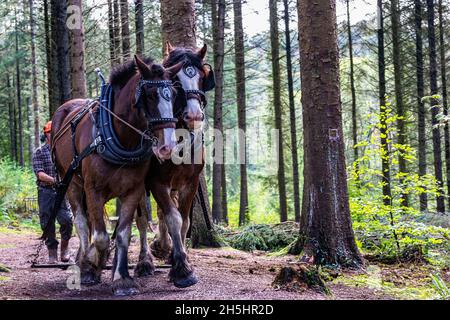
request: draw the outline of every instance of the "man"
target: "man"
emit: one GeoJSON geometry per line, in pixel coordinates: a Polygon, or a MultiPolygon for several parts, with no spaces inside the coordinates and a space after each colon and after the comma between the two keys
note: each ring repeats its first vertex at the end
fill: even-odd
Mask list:
{"type": "MultiPolygon", "coordinates": [[[[51,140],[51,120],[44,127],[43,132],[45,136],[45,144],[36,150],[33,156],[32,162],[33,166],[33,170],[37,178],[38,193],[39,215],[41,228],[44,229],[51,216],[56,196],[55,186],[57,175],[51,156],[50,144],[51,140]]],[[[56,218],[60,226],[61,242],[61,250],[60,254],[61,262],[68,262],[70,258],[68,247],[72,233],[73,225],[73,219],[72,214],[64,200],[57,214],[56,218]]],[[[58,261],[57,249],[59,243],[56,239],[55,220],[49,222],[50,226],[49,235],[45,241],[49,254],[49,263],[53,264],[58,261]]]]}

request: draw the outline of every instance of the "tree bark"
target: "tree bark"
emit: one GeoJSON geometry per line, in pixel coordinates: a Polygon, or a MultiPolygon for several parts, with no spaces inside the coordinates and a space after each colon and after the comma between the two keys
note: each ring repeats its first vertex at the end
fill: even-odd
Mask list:
{"type": "MultiPolygon", "coordinates": [[[[356,95],[354,73],[353,45],[352,31],[351,26],[350,13],[350,9],[349,0],[346,0],[347,18],[347,29],[349,50],[350,72],[350,78],[351,100],[352,126],[353,151],[354,163],[359,158],[358,153],[358,149],[356,146],[358,142],[357,131],[357,120],[356,99],[356,95]]],[[[359,180],[359,170],[357,162],[356,164],[357,180],[359,180]]]]}
{"type": "Polygon", "coordinates": [[[114,37],[114,46],[115,56],[114,65],[117,65],[121,63],[120,34],[120,15],[119,4],[119,0],[113,0],[113,15],[114,37]]]}
{"type": "MultiPolygon", "coordinates": [[[[225,0],[211,0],[211,15],[213,27],[213,41],[214,63],[214,71],[216,83],[215,87],[214,104],[214,129],[223,134],[223,121],[222,117],[223,99],[223,73],[224,51],[225,4],[225,0]]],[[[217,223],[223,220],[222,193],[222,178],[224,169],[223,158],[219,159],[218,163],[214,162],[213,167],[212,194],[212,213],[213,221],[217,223]]],[[[219,153],[223,154],[223,147],[216,143],[216,147],[222,148],[219,153]]]]}
{"type": "Polygon", "coordinates": [[[128,61],[130,57],[130,37],[129,22],[128,11],[129,13],[128,6],[128,1],[124,1],[122,0],[120,3],[120,7],[121,27],[122,51],[123,59],[124,62],[128,61]]]}
{"type": "Polygon", "coordinates": [[[17,137],[15,127],[16,120],[15,117],[15,109],[14,102],[13,98],[11,94],[12,90],[10,78],[8,71],[6,74],[6,85],[8,93],[8,108],[9,120],[10,140],[10,144],[11,160],[16,161],[17,161],[17,137]]]}
{"type": "Polygon", "coordinates": [[[280,217],[281,222],[287,221],[287,209],[286,188],[286,184],[284,164],[283,128],[282,127],[282,112],[280,91],[281,91],[280,79],[279,48],[279,34],[278,27],[277,4],[277,0],[269,0],[270,22],[271,55],[272,65],[273,89],[273,99],[275,118],[275,129],[278,130],[278,170],[277,174],[279,195],[280,217]]]}
{"type": "MultiPolygon", "coordinates": [[[[431,99],[431,106],[432,122],[433,130],[432,128],[434,162],[435,175],[439,189],[436,198],[437,207],[436,208],[437,212],[444,213],[445,211],[445,205],[443,191],[443,171],[442,173],[441,142],[440,129],[435,125],[439,123],[437,117],[439,111],[437,107],[439,104],[436,99],[431,99]]],[[[434,16],[434,0],[427,0],[428,22],[428,34],[430,74],[429,72],[430,80],[430,95],[433,96],[438,94],[437,76],[437,63],[435,31],[434,16]]]]}
{"type": "MultiPolygon", "coordinates": [[[[196,37],[195,33],[196,29],[195,18],[195,5],[194,0],[190,0],[180,1],[175,3],[170,0],[162,0],[161,3],[162,32],[163,48],[166,41],[170,41],[172,45],[189,48],[196,49],[196,37]]],[[[207,246],[221,246],[217,240],[214,230],[208,230],[208,226],[212,220],[210,216],[211,210],[209,205],[206,181],[203,170],[200,176],[200,186],[203,197],[200,197],[198,191],[193,204],[193,211],[191,224],[192,226],[190,235],[193,247],[197,247],[202,245],[207,246]],[[201,200],[203,200],[203,204],[208,212],[208,221],[206,221],[203,212],[201,200]]]]}
{"type": "Polygon", "coordinates": [[[245,225],[248,221],[248,183],[246,162],[246,139],[245,135],[246,131],[246,87],[244,41],[244,37],[242,11],[242,3],[239,1],[233,1],[234,21],[234,33],[235,55],[235,69],[236,89],[238,126],[241,133],[238,137],[239,141],[239,148],[240,178],[240,196],[239,219],[239,226],[245,225]]]}
{"type": "Polygon", "coordinates": [[[222,207],[222,214],[221,221],[226,224],[227,226],[229,222],[228,217],[228,208],[227,191],[227,187],[226,174],[225,167],[223,171],[222,169],[222,191],[221,195],[222,207]]]}
{"type": "Polygon", "coordinates": [[[85,50],[84,41],[84,26],[82,16],[82,0],[69,0],[69,4],[78,7],[81,14],[80,18],[80,28],[76,27],[71,30],[70,60],[70,66],[72,89],[72,98],[86,98],[86,71],[84,55],[85,50]]]}
{"type": "MultiPolygon", "coordinates": [[[[447,84],[446,71],[446,58],[445,49],[444,34],[445,32],[443,24],[444,22],[443,13],[443,9],[442,0],[439,0],[438,8],[439,22],[439,37],[440,55],[441,75],[442,97],[442,102],[444,115],[448,116],[447,84]]],[[[447,191],[447,195],[450,196],[450,140],[449,125],[446,123],[444,127],[445,154],[446,172],[447,191]]],[[[448,206],[450,211],[450,201],[448,201],[448,206]]]]}
{"type": "Polygon", "coordinates": [[[57,95],[58,88],[55,86],[56,82],[56,66],[55,68],[56,60],[55,47],[52,39],[51,22],[49,17],[49,13],[50,9],[47,0],[44,0],[44,28],[45,32],[46,54],[47,89],[48,95],[48,106],[49,114],[52,114],[52,110],[56,110],[57,106],[57,95]]]}
{"type": "Polygon", "coordinates": [[[34,136],[30,133],[33,132],[33,127],[31,123],[32,109],[31,111],[30,97],[26,97],[26,107],[27,125],[27,129],[29,133],[28,136],[28,160],[29,164],[32,164],[32,157],[34,149],[33,137],[34,136]]]}
{"type": "MultiPolygon", "coordinates": [[[[398,144],[402,145],[402,146],[406,144],[405,113],[404,109],[403,96],[401,51],[400,44],[400,14],[398,8],[398,0],[391,0],[391,18],[392,32],[393,54],[394,75],[395,93],[398,120],[397,118],[397,134],[398,144]]],[[[404,189],[404,179],[407,174],[406,160],[402,151],[400,151],[398,157],[400,178],[399,180],[400,184],[404,189]]],[[[405,193],[401,193],[401,205],[408,208],[408,195],[405,193]]]]}
{"type": "Polygon", "coordinates": [[[304,186],[299,240],[290,252],[303,252],[304,258],[313,258],[315,264],[328,264],[346,267],[361,267],[362,259],[357,248],[351,223],[349,208],[342,122],[339,77],[339,54],[337,42],[336,17],[336,0],[304,0],[298,2],[301,79],[303,114],[304,148],[304,186]]]}
{"type": "Polygon", "coordinates": [[[377,0],[378,14],[378,22],[379,24],[377,33],[378,49],[379,96],[380,112],[380,136],[381,148],[382,176],[383,203],[387,206],[392,205],[391,179],[390,176],[390,158],[387,138],[387,122],[386,91],[385,60],[384,35],[384,18],[382,4],[382,0],[377,0]]]}
{"type": "Polygon", "coordinates": [[[113,5],[112,0],[107,0],[108,8],[108,26],[109,38],[109,42],[110,60],[111,68],[114,67],[116,59],[115,45],[114,20],[113,5]]]}
{"type": "Polygon", "coordinates": [[[67,13],[67,0],[52,0],[51,3],[52,35],[52,39],[55,45],[56,51],[56,64],[54,69],[56,69],[55,85],[54,88],[57,88],[56,105],[51,105],[50,116],[51,117],[58,107],[70,99],[71,83],[69,69],[69,41],[68,28],[66,27],[67,13]]]}
{"type": "Polygon", "coordinates": [[[163,47],[168,39],[173,45],[189,48],[196,48],[196,31],[197,29],[195,19],[195,0],[176,1],[176,4],[171,0],[161,0],[161,16],[162,22],[161,27],[162,31],[163,47]]]}
{"type": "Polygon", "coordinates": [[[22,168],[24,165],[24,156],[23,133],[22,107],[21,81],[20,74],[19,48],[18,35],[19,32],[17,20],[18,16],[17,14],[17,10],[15,10],[15,50],[16,58],[15,56],[16,74],[16,84],[17,104],[17,108],[18,116],[17,120],[18,124],[18,137],[19,159],[18,157],[19,164],[22,168]]]}
{"type": "Polygon", "coordinates": [[[289,105],[290,117],[290,121],[291,151],[292,160],[293,180],[294,202],[295,221],[300,222],[300,195],[299,176],[298,161],[297,140],[296,117],[293,82],[292,65],[291,48],[289,6],[288,0],[283,0],[284,6],[285,35],[286,47],[286,63],[288,86],[289,105]]]}
{"type": "Polygon", "coordinates": [[[142,56],[144,52],[144,23],[143,4],[143,0],[135,0],[135,13],[136,45],[136,52],[137,54],[142,56]]]}
{"type": "MultiPolygon", "coordinates": [[[[422,0],[415,0],[415,18],[416,52],[416,67],[417,89],[418,120],[418,162],[419,176],[422,177],[426,174],[427,169],[426,152],[426,133],[425,129],[426,127],[425,120],[426,116],[425,107],[421,99],[425,96],[424,89],[424,78],[423,55],[422,30],[422,16],[423,12],[422,7],[422,0]]],[[[420,205],[420,211],[423,212],[427,211],[427,193],[421,193],[419,197],[420,205]]]]}
{"type": "Polygon", "coordinates": [[[36,56],[36,24],[34,16],[34,0],[29,0],[29,13],[31,37],[31,57],[32,79],[32,106],[34,117],[34,130],[31,130],[29,134],[31,135],[33,131],[34,141],[34,148],[38,148],[39,144],[40,129],[39,124],[39,114],[38,91],[37,79],[36,56]]]}

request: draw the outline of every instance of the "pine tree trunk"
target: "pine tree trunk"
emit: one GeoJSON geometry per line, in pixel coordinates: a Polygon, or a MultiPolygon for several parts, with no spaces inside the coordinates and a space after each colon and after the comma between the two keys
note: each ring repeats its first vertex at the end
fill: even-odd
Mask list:
{"type": "MultiPolygon", "coordinates": [[[[391,0],[391,16],[392,32],[393,54],[394,75],[395,93],[397,109],[397,115],[398,117],[397,122],[398,144],[405,146],[406,142],[405,115],[403,99],[402,71],[402,67],[400,41],[400,16],[398,8],[398,0],[391,0]]],[[[399,152],[398,162],[399,162],[400,185],[404,188],[404,179],[407,174],[406,161],[403,152],[399,152]]],[[[401,205],[408,208],[408,198],[407,194],[403,193],[401,195],[401,205]]]]}
{"type": "MultiPolygon", "coordinates": [[[[346,0],[347,16],[347,29],[349,50],[350,72],[350,80],[351,98],[352,108],[351,106],[352,120],[352,133],[353,147],[353,151],[354,163],[359,158],[358,153],[358,148],[354,147],[358,144],[357,129],[357,121],[356,98],[356,94],[354,74],[353,44],[352,31],[351,27],[350,12],[350,7],[349,0],[346,0]]],[[[358,175],[359,172],[358,165],[356,162],[356,171],[358,175]]],[[[357,175],[357,180],[360,178],[357,175]]]]}
{"type": "Polygon", "coordinates": [[[246,162],[246,139],[245,135],[246,131],[246,94],[245,65],[244,42],[244,37],[242,11],[242,3],[239,1],[233,1],[234,19],[234,33],[235,55],[235,67],[236,89],[238,126],[241,133],[238,137],[239,141],[239,153],[238,151],[240,167],[240,196],[239,219],[239,225],[242,226],[248,222],[248,183],[246,162]]]}
{"type": "Polygon", "coordinates": [[[110,60],[111,68],[114,67],[115,61],[116,61],[115,48],[115,41],[114,26],[114,22],[113,5],[112,0],[107,0],[108,8],[108,24],[109,42],[110,60]]]}
{"type": "Polygon", "coordinates": [[[163,44],[168,40],[174,45],[182,47],[192,48],[196,48],[196,31],[197,29],[195,19],[195,1],[193,0],[178,1],[175,3],[170,0],[161,0],[161,14],[162,24],[161,24],[163,44]]]}
{"type": "Polygon", "coordinates": [[[54,69],[56,69],[55,86],[57,89],[58,94],[55,100],[57,104],[51,106],[50,115],[51,117],[58,107],[70,99],[71,83],[69,69],[69,40],[68,29],[66,25],[67,15],[67,0],[51,0],[52,38],[56,47],[56,64],[54,69]]]}
{"type": "MultiPolygon", "coordinates": [[[[422,16],[423,12],[422,7],[422,0],[415,0],[415,24],[416,46],[416,67],[417,89],[418,120],[418,162],[419,176],[422,177],[426,174],[427,169],[426,152],[426,126],[425,121],[426,117],[425,106],[421,99],[425,96],[424,91],[423,43],[422,42],[422,16]]],[[[423,212],[427,211],[427,193],[421,193],[419,197],[420,205],[420,211],[423,212]]]]}
{"type": "Polygon", "coordinates": [[[128,1],[124,1],[122,0],[120,3],[120,7],[121,27],[122,51],[123,59],[124,62],[129,60],[130,58],[130,32],[129,28],[128,5],[128,1]]]}
{"type": "MultiPolygon", "coordinates": [[[[225,0],[211,0],[211,12],[213,28],[213,41],[214,63],[214,71],[216,82],[214,100],[214,129],[223,134],[223,121],[222,117],[223,97],[223,70],[224,54],[225,0]]],[[[221,221],[223,217],[222,196],[222,178],[224,169],[223,158],[216,163],[213,163],[212,197],[212,214],[213,220],[216,224],[221,221]]],[[[223,154],[223,147],[218,144],[214,147],[219,147],[222,149],[218,152],[223,154]]]]}
{"type": "Polygon", "coordinates": [[[290,252],[303,252],[304,256],[313,258],[316,264],[327,264],[348,267],[361,267],[362,259],[357,248],[351,223],[348,196],[341,109],[339,77],[339,54],[337,42],[336,15],[336,0],[304,0],[298,2],[301,78],[304,142],[304,186],[299,240],[290,252]]]}
{"type": "Polygon", "coordinates": [[[299,174],[298,161],[297,140],[296,117],[293,82],[292,65],[291,48],[289,6],[288,0],[283,0],[284,4],[285,37],[286,45],[286,63],[288,86],[290,121],[291,151],[292,160],[293,180],[294,202],[295,221],[300,222],[300,197],[299,174]]]}
{"type": "Polygon", "coordinates": [[[279,46],[278,15],[277,17],[277,0],[269,0],[270,20],[271,55],[272,65],[273,89],[273,99],[275,118],[275,129],[278,130],[278,174],[277,172],[279,197],[280,217],[281,222],[287,221],[287,211],[286,188],[286,184],[284,164],[283,128],[282,127],[282,111],[280,91],[281,91],[280,79],[279,46]]]}
{"type": "Polygon", "coordinates": [[[385,57],[384,38],[384,18],[382,4],[382,0],[378,0],[377,4],[378,8],[378,29],[377,33],[378,43],[378,57],[379,89],[380,119],[380,130],[381,154],[382,170],[383,174],[382,179],[383,201],[384,205],[389,206],[392,204],[392,198],[391,185],[390,170],[389,151],[387,139],[387,127],[386,116],[387,118],[386,95],[385,57]]]}
{"type": "Polygon", "coordinates": [[[226,173],[225,169],[223,170],[222,171],[222,191],[221,195],[222,207],[222,214],[221,221],[225,223],[225,225],[228,225],[229,222],[228,217],[228,209],[227,190],[226,173]]]}
{"type": "MultiPolygon", "coordinates": [[[[195,4],[194,0],[187,0],[174,3],[172,0],[161,0],[162,37],[163,43],[163,48],[166,41],[170,41],[172,45],[177,46],[196,49],[196,43],[195,4]]],[[[202,191],[202,197],[197,191],[193,205],[193,212],[191,224],[191,239],[193,247],[197,247],[202,245],[207,246],[221,246],[217,240],[214,230],[208,230],[208,226],[212,220],[211,215],[211,210],[209,204],[204,169],[200,177],[200,187],[202,191]],[[202,207],[201,198],[203,199],[203,204],[207,211],[207,217],[204,216],[202,207]]]]}
{"type": "MultiPolygon", "coordinates": [[[[86,98],[86,71],[84,55],[85,50],[84,41],[84,27],[83,20],[81,14],[80,19],[80,28],[75,28],[71,30],[71,38],[70,53],[71,57],[70,62],[70,66],[72,89],[72,98],[86,98]]],[[[69,3],[70,4],[78,7],[81,13],[83,12],[82,7],[82,0],[70,0],[69,3]]]]}
{"type": "Polygon", "coordinates": [[[55,48],[54,44],[52,40],[51,22],[49,17],[50,11],[49,5],[47,0],[44,0],[44,28],[45,32],[46,54],[47,89],[48,95],[48,106],[49,114],[52,114],[52,110],[56,110],[57,104],[58,88],[55,86],[56,82],[56,58],[55,48]]]}
{"type": "Polygon", "coordinates": [[[18,124],[18,137],[19,159],[18,157],[19,164],[22,168],[24,165],[24,155],[23,134],[23,130],[22,107],[22,103],[21,84],[20,71],[19,50],[18,35],[19,31],[17,21],[18,15],[17,17],[17,12],[15,9],[15,50],[16,56],[15,60],[16,68],[16,84],[17,104],[17,108],[18,116],[17,120],[18,124]]]}
{"type": "MultiPolygon", "coordinates": [[[[440,130],[436,125],[438,122],[437,116],[439,112],[438,107],[434,107],[440,104],[436,99],[432,99],[431,102],[432,124],[433,148],[434,162],[435,176],[438,182],[439,189],[436,198],[437,207],[436,208],[437,212],[444,213],[445,211],[445,205],[443,191],[443,182],[441,141],[440,130]]],[[[434,0],[427,0],[428,22],[428,42],[429,46],[430,74],[430,95],[433,96],[438,94],[437,76],[437,63],[435,31],[434,16],[434,0]]]]}
{"type": "Polygon", "coordinates": [[[119,4],[119,0],[113,0],[113,15],[114,37],[114,46],[115,56],[114,65],[117,65],[121,63],[120,32],[120,15],[119,4]]]}
{"type": "Polygon", "coordinates": [[[31,58],[32,80],[32,106],[34,117],[34,129],[29,132],[30,136],[33,132],[34,140],[34,148],[37,148],[39,145],[40,127],[39,129],[39,114],[38,93],[36,59],[36,24],[34,16],[34,0],[29,0],[30,34],[31,32],[31,58]]]}
{"type": "Polygon", "coordinates": [[[142,56],[144,52],[144,23],[143,4],[143,0],[135,0],[135,13],[136,45],[136,52],[137,54],[142,56]]]}
{"type": "Polygon", "coordinates": [[[10,140],[10,144],[11,160],[16,161],[17,161],[17,143],[15,125],[16,121],[15,120],[15,113],[14,100],[11,94],[12,90],[10,78],[8,71],[6,74],[6,84],[8,95],[8,112],[9,120],[10,140]]]}
{"type": "MultiPolygon", "coordinates": [[[[441,75],[442,97],[442,102],[444,115],[448,115],[447,87],[446,70],[446,58],[444,36],[445,32],[443,24],[443,9],[442,0],[439,0],[438,12],[439,16],[439,30],[440,38],[439,36],[440,53],[441,75]]],[[[446,123],[444,127],[445,153],[446,173],[447,191],[447,195],[450,196],[450,140],[449,125],[446,123]]],[[[448,201],[449,212],[450,210],[450,201],[448,201]]]]}
{"type": "Polygon", "coordinates": [[[33,127],[31,123],[31,118],[32,114],[30,101],[30,97],[26,97],[26,107],[27,125],[27,129],[29,133],[28,136],[28,161],[30,165],[32,162],[32,157],[34,149],[33,137],[34,136],[30,133],[33,132],[33,127]]]}

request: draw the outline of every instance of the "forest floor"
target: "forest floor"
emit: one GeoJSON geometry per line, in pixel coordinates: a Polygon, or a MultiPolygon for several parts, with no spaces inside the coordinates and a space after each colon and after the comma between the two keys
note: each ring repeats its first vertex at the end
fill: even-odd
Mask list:
{"type": "MultiPolygon", "coordinates": [[[[346,272],[326,283],[332,294],[327,295],[308,289],[297,291],[290,291],[273,288],[272,283],[279,269],[287,265],[294,266],[297,262],[294,256],[275,257],[263,252],[250,253],[229,248],[219,249],[189,249],[189,256],[199,281],[196,285],[185,289],[177,289],[167,280],[168,268],[158,269],[153,276],[137,279],[141,294],[124,299],[162,299],[166,300],[213,299],[359,299],[367,300],[376,299],[433,299],[438,297],[432,286],[429,276],[435,270],[429,265],[387,265],[370,264],[361,272],[346,272]]],[[[67,279],[72,275],[71,271],[56,269],[30,269],[30,256],[36,251],[38,232],[28,229],[10,229],[0,226],[0,264],[9,268],[10,272],[0,272],[0,299],[120,299],[111,295],[110,280],[111,271],[104,270],[102,277],[102,283],[91,287],[83,287],[79,290],[69,290],[66,285],[67,279]]],[[[139,247],[137,239],[133,236],[130,257],[131,263],[136,262],[139,247]]],[[[72,253],[74,256],[78,243],[75,236],[71,242],[72,253]]],[[[450,281],[450,271],[441,274],[445,281],[450,281]]],[[[41,262],[45,262],[44,251],[40,258],[41,262]]],[[[161,260],[155,260],[156,265],[164,264],[161,260]]]]}

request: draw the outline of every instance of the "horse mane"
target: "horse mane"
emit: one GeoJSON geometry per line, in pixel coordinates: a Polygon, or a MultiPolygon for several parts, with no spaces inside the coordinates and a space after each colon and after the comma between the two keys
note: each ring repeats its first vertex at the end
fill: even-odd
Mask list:
{"type": "MultiPolygon", "coordinates": [[[[113,68],[110,73],[109,79],[109,83],[115,87],[123,88],[126,84],[137,72],[137,68],[134,59],[132,59],[124,63],[113,68]]],[[[155,61],[150,57],[143,58],[143,62],[149,65],[155,61]]]]}
{"type": "Polygon", "coordinates": [[[199,55],[191,49],[188,48],[176,47],[169,53],[168,57],[164,60],[163,65],[165,67],[173,66],[181,61],[188,61],[193,65],[199,69],[203,69],[203,62],[199,55]]]}

